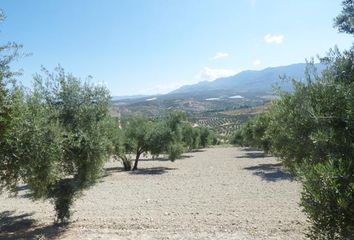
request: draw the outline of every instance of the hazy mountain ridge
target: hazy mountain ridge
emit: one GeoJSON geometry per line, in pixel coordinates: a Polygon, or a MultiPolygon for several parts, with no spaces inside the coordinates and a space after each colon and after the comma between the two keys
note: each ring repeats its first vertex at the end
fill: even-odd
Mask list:
{"type": "MultiPolygon", "coordinates": [[[[272,91],[272,87],[277,84],[283,89],[287,90],[291,89],[291,82],[281,81],[280,76],[286,76],[300,80],[304,79],[305,74],[305,70],[307,65],[306,63],[299,63],[286,66],[274,67],[267,68],[259,71],[251,70],[243,71],[233,76],[221,78],[217,79],[213,81],[203,81],[196,84],[183,86],[169,93],[169,94],[188,93],[193,93],[203,91],[230,90],[234,90],[234,92],[268,92],[272,91]]],[[[316,64],[316,66],[320,71],[325,67],[321,64],[316,64]]]]}
{"type": "MultiPolygon", "coordinates": [[[[285,76],[299,80],[304,80],[305,76],[305,71],[307,64],[302,63],[285,66],[268,68],[258,71],[244,71],[230,77],[220,78],[210,82],[206,81],[191,85],[186,85],[167,94],[160,95],[138,96],[117,100],[113,100],[114,105],[122,115],[127,115],[135,113],[140,113],[149,116],[156,116],[169,109],[181,110],[193,115],[202,115],[219,112],[232,111],[239,109],[258,106],[266,104],[274,99],[273,92],[273,86],[278,86],[282,89],[288,91],[292,89],[292,82],[280,80],[280,76],[285,76]]],[[[324,68],[324,64],[315,64],[320,73],[324,68]]]]}
{"type": "MultiPolygon", "coordinates": [[[[159,99],[169,99],[185,97],[187,95],[193,94],[194,96],[205,97],[210,97],[231,96],[232,94],[251,93],[261,92],[271,94],[273,86],[278,85],[284,90],[291,90],[291,83],[280,79],[280,76],[285,76],[299,80],[303,80],[305,75],[306,63],[299,63],[285,66],[271,67],[261,70],[249,70],[243,71],[235,75],[229,77],[219,78],[213,81],[202,81],[195,84],[185,85],[166,94],[144,95],[120,96],[113,97],[113,101],[117,101],[126,100],[128,103],[130,99],[134,102],[144,101],[150,98],[156,97],[159,99]]],[[[322,64],[315,64],[319,71],[321,71],[326,67],[322,64]]]]}

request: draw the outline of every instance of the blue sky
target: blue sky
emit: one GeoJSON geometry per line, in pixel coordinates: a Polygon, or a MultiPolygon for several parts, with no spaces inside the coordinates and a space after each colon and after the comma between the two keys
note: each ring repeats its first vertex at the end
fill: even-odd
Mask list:
{"type": "Polygon", "coordinates": [[[323,55],[336,44],[341,49],[349,48],[354,40],[349,36],[337,33],[333,26],[333,19],[341,10],[341,0],[125,0],[1,0],[0,8],[4,9],[7,19],[0,26],[1,42],[15,41],[24,45],[23,51],[32,55],[18,60],[13,66],[24,70],[21,79],[24,85],[30,86],[33,74],[40,71],[41,66],[51,69],[60,64],[69,72],[84,79],[88,75],[93,76],[95,82],[105,82],[113,95],[127,95],[164,93],[183,85],[235,74],[243,70],[264,68],[302,62],[318,54],[323,55]]]}

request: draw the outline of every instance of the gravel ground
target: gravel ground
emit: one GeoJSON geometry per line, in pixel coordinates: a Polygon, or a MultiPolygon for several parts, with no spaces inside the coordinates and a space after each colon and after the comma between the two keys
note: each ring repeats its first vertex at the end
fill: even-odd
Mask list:
{"type": "Polygon", "coordinates": [[[306,219],[298,204],[301,188],[298,182],[292,181],[290,175],[283,171],[275,158],[265,156],[260,152],[239,148],[213,148],[185,154],[182,159],[172,162],[160,159],[156,160],[145,159],[139,163],[140,170],[133,172],[123,172],[119,162],[107,163],[105,176],[95,186],[88,190],[75,202],[72,223],[66,227],[60,227],[53,225],[54,214],[52,205],[47,202],[32,202],[26,186],[21,186],[19,195],[15,198],[10,198],[5,194],[0,195],[0,239],[144,239],[305,239],[306,219]]]}

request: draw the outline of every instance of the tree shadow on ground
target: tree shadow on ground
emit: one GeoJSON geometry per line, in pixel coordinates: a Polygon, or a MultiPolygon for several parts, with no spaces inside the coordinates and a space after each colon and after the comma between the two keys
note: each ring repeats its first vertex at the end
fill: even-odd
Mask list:
{"type": "Polygon", "coordinates": [[[101,178],[100,182],[104,181],[102,179],[110,176],[114,173],[123,172],[125,171],[123,167],[116,166],[118,167],[106,167],[103,169],[103,173],[101,177],[99,178],[101,178]]]}
{"type": "Polygon", "coordinates": [[[273,182],[284,180],[287,180],[292,181],[293,177],[290,173],[283,171],[281,164],[282,163],[279,163],[275,164],[259,164],[254,166],[243,168],[246,170],[253,171],[253,174],[262,178],[262,180],[273,182]]]}
{"type": "Polygon", "coordinates": [[[197,152],[204,152],[207,150],[205,149],[194,149],[189,152],[194,152],[192,153],[197,152]]]}
{"type": "Polygon", "coordinates": [[[259,151],[259,149],[251,147],[243,147],[242,146],[241,151],[259,151]]]}
{"type": "Polygon", "coordinates": [[[109,174],[113,172],[120,172],[124,171],[124,168],[122,167],[106,167],[108,168],[104,168],[104,172],[107,174],[109,174]]]}
{"type": "Polygon", "coordinates": [[[263,152],[259,151],[253,151],[251,152],[246,152],[245,155],[238,156],[235,158],[253,158],[253,159],[257,158],[261,158],[268,157],[268,155],[263,152]]]}
{"type": "Polygon", "coordinates": [[[194,157],[192,155],[188,155],[184,154],[185,155],[182,155],[175,160],[175,161],[180,160],[191,158],[194,157]]]}
{"type": "Polygon", "coordinates": [[[12,193],[9,194],[10,197],[14,197],[27,198],[29,199],[32,198],[33,195],[30,188],[28,184],[23,184],[16,186],[16,190],[14,194],[12,193]]]}
{"type": "Polygon", "coordinates": [[[17,195],[22,198],[24,198],[31,199],[33,196],[34,195],[30,192],[25,193],[20,195],[17,195]]]}
{"type": "Polygon", "coordinates": [[[28,185],[27,184],[24,184],[16,186],[16,191],[22,191],[29,190],[30,189],[28,185]]]}
{"type": "Polygon", "coordinates": [[[146,168],[140,169],[133,171],[128,172],[133,175],[159,175],[167,173],[167,172],[172,170],[176,170],[177,168],[159,167],[154,167],[150,168],[146,168]]]}
{"type": "MultiPolygon", "coordinates": [[[[143,158],[139,159],[139,163],[140,161],[145,162],[161,162],[172,161],[166,157],[156,157],[154,158],[143,158]]],[[[194,157],[193,156],[185,154],[182,155],[173,161],[173,162],[176,161],[186,159],[194,157]]]]}
{"type": "Polygon", "coordinates": [[[9,240],[22,239],[54,239],[59,237],[64,233],[68,226],[54,224],[45,226],[41,225],[37,225],[36,221],[30,217],[34,214],[33,213],[29,214],[16,214],[15,211],[5,211],[0,213],[0,240],[11,239],[9,240]]]}

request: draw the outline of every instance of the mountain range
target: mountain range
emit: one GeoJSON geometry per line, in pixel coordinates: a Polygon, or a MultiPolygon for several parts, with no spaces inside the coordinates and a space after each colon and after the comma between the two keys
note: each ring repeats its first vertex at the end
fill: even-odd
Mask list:
{"type": "MultiPolygon", "coordinates": [[[[253,70],[243,71],[233,76],[221,78],[217,79],[213,81],[203,81],[196,84],[190,85],[186,85],[169,93],[170,94],[192,93],[209,91],[232,90],[239,93],[246,92],[271,92],[273,87],[277,85],[284,90],[291,90],[291,82],[282,79],[283,76],[286,76],[290,78],[294,78],[298,80],[303,80],[305,74],[306,63],[299,63],[286,66],[274,67],[268,68],[258,71],[253,70]]],[[[322,70],[324,66],[321,64],[316,64],[316,67],[320,70],[322,70]]]]}
{"type": "MultiPolygon", "coordinates": [[[[211,111],[226,111],[235,109],[262,105],[274,99],[273,92],[273,87],[276,86],[286,91],[292,91],[292,85],[290,79],[305,80],[305,75],[306,63],[299,63],[286,66],[274,67],[264,69],[259,71],[251,70],[241,72],[233,76],[221,78],[211,81],[204,81],[191,85],[186,85],[167,94],[146,96],[114,97],[113,102],[121,114],[140,113],[145,113],[148,115],[155,116],[167,109],[178,109],[192,113],[211,111]]],[[[325,66],[321,64],[316,64],[317,72],[321,72],[325,66]]]]}
{"type": "MultiPolygon", "coordinates": [[[[277,86],[284,90],[288,91],[292,89],[291,84],[287,79],[291,78],[299,80],[303,80],[305,76],[306,63],[298,63],[285,66],[271,67],[261,70],[251,70],[243,71],[235,75],[228,77],[219,78],[213,81],[202,81],[195,84],[185,85],[175,90],[163,95],[142,95],[113,97],[113,101],[130,100],[136,101],[137,100],[149,99],[153,97],[164,98],[179,98],[188,95],[201,95],[204,97],[217,97],[220,95],[228,95],[262,93],[272,94],[273,87],[277,86]],[[286,80],[282,77],[286,76],[286,80]]],[[[322,64],[314,64],[320,73],[325,68],[326,67],[322,64]]]]}

